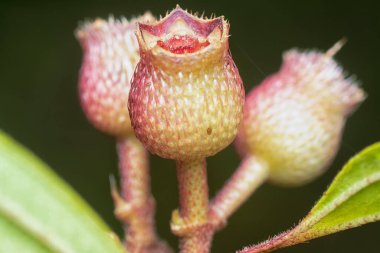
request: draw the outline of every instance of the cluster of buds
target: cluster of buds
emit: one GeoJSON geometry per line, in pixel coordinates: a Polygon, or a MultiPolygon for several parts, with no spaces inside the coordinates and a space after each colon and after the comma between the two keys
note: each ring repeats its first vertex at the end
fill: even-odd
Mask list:
{"type": "Polygon", "coordinates": [[[292,50],[284,54],[284,62],[279,72],[267,78],[245,98],[243,84],[228,47],[229,25],[223,17],[209,19],[192,15],[178,6],[165,17],[157,21],[149,14],[132,21],[99,20],[82,26],[76,34],[85,52],[80,81],[80,95],[83,108],[88,118],[98,129],[117,137],[124,201],[113,188],[117,216],[126,221],[128,230],[126,247],[131,252],[170,252],[169,248],[156,238],[153,227],[154,202],[150,193],[146,154],[139,141],[152,153],[176,161],[180,201],[180,208],[173,212],[172,231],[181,238],[180,247],[182,253],[209,253],[213,233],[252,193],[257,187],[267,180],[276,184],[286,186],[299,186],[311,181],[324,172],[337,152],[346,119],[366,96],[351,78],[346,78],[341,67],[332,58],[344,43],[340,42],[326,52],[292,50]],[[206,158],[214,155],[226,147],[236,138],[236,146],[243,159],[241,165],[215,198],[209,204],[206,165],[206,158]]]}

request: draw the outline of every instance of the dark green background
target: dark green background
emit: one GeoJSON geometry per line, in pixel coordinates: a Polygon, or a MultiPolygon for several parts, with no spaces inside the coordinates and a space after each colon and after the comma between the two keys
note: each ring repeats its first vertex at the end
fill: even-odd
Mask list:
{"type": "MultiPolygon", "coordinates": [[[[163,14],[174,7],[177,2],[190,10],[225,16],[231,22],[231,50],[245,84],[247,90],[258,84],[265,76],[277,70],[281,61],[281,52],[293,47],[326,49],[345,35],[350,41],[336,57],[350,73],[356,75],[370,96],[349,121],[345,132],[341,149],[331,169],[321,178],[302,188],[286,189],[265,185],[232,217],[227,228],[215,237],[214,252],[231,252],[242,247],[262,240],[292,226],[303,217],[318,198],[346,160],[362,148],[378,140],[380,136],[380,63],[380,5],[374,1],[298,1],[294,0],[228,1],[76,1],[72,0],[63,2],[12,1],[0,3],[0,127],[30,148],[50,165],[83,196],[116,231],[121,232],[120,225],[113,217],[108,178],[109,174],[117,174],[116,159],[113,139],[100,133],[91,127],[85,119],[78,102],[77,87],[78,72],[81,62],[81,50],[72,33],[78,22],[86,18],[105,17],[111,12],[117,17],[121,15],[128,17],[150,10],[156,15],[163,14]]],[[[379,252],[380,222],[310,242],[280,252],[379,252]]],[[[160,234],[176,246],[176,238],[169,233],[170,212],[177,206],[177,192],[174,162],[152,157],[152,182],[158,208],[158,225],[160,234]]],[[[238,164],[238,158],[231,147],[208,160],[211,195],[215,192],[238,164]]]]}

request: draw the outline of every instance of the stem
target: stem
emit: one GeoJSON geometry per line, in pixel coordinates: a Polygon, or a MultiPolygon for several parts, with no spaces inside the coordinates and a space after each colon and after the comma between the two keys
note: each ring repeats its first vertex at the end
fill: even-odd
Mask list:
{"type": "Polygon", "coordinates": [[[114,189],[113,194],[116,207],[115,212],[119,219],[123,222],[126,233],[125,237],[127,250],[132,253],[155,252],[171,252],[164,242],[161,242],[156,235],[154,219],[155,209],[155,202],[153,196],[151,195],[148,159],[148,155],[141,143],[137,140],[135,136],[129,136],[118,140],[117,145],[117,149],[119,160],[119,167],[121,182],[121,192],[123,200],[114,189]]]}
{"type": "Polygon", "coordinates": [[[201,160],[191,161],[177,161],[177,173],[179,189],[180,205],[179,214],[182,221],[182,231],[183,229],[182,237],[180,241],[180,253],[205,253],[209,252],[212,232],[209,228],[208,223],[208,206],[209,202],[208,197],[208,188],[206,166],[205,158],[201,160]]]}
{"type": "Polygon", "coordinates": [[[148,156],[146,151],[141,143],[133,136],[118,140],[117,146],[117,150],[119,158],[119,165],[121,181],[121,185],[122,195],[125,200],[129,203],[145,203],[150,200],[151,196],[150,191],[150,181],[148,163],[148,156]]]}
{"type": "Polygon", "coordinates": [[[267,165],[259,159],[253,156],[246,156],[243,160],[238,168],[231,177],[217,194],[211,203],[209,216],[216,228],[222,227],[226,223],[228,218],[237,210],[268,177],[268,172],[267,165]]]}

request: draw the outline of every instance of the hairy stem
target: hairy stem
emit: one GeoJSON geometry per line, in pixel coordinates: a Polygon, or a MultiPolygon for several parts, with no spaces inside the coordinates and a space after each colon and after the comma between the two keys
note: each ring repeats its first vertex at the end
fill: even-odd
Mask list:
{"type": "Polygon", "coordinates": [[[252,194],[267,178],[268,173],[266,164],[259,159],[253,156],[247,156],[243,160],[238,168],[231,177],[217,194],[210,204],[210,211],[209,216],[211,221],[216,228],[220,228],[226,223],[228,218],[249,198],[252,194]]]}
{"type": "Polygon", "coordinates": [[[155,202],[153,196],[151,195],[148,159],[148,154],[140,142],[134,136],[131,136],[117,140],[117,149],[119,160],[119,166],[121,182],[121,192],[122,198],[113,190],[113,194],[116,206],[115,214],[124,224],[126,235],[126,247],[129,252],[134,253],[163,252],[171,252],[164,242],[161,242],[156,235],[154,219],[155,209],[155,202]]]}
{"type": "Polygon", "coordinates": [[[208,193],[208,188],[206,166],[206,162],[204,158],[203,160],[189,161],[177,161],[177,175],[178,179],[180,203],[179,214],[181,221],[181,228],[180,253],[205,253],[209,252],[212,232],[208,225],[208,210],[209,206],[208,193]]]}

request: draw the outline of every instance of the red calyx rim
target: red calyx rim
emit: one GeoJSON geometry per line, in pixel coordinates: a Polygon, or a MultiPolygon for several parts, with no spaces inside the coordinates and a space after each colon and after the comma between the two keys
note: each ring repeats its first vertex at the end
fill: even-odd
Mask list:
{"type": "Polygon", "coordinates": [[[139,29],[145,42],[143,32],[146,32],[153,36],[157,37],[156,45],[165,50],[175,54],[181,54],[194,53],[209,46],[212,42],[208,41],[208,36],[216,29],[220,29],[220,35],[222,36],[224,27],[223,26],[223,17],[219,17],[214,19],[203,19],[190,14],[177,6],[171,13],[161,20],[152,24],[147,24],[139,23],[139,29]],[[178,34],[178,28],[175,32],[171,31],[178,21],[182,21],[185,25],[182,30],[178,34]]]}

